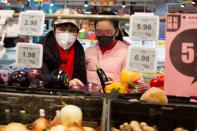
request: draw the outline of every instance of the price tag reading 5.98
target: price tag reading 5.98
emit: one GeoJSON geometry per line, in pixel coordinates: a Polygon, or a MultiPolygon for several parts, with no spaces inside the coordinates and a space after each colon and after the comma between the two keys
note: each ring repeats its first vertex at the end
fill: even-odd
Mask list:
{"type": "Polygon", "coordinates": [[[159,35],[159,17],[157,16],[152,15],[148,14],[143,14],[145,15],[132,15],[130,19],[130,36],[132,40],[157,40],[159,35]],[[150,16],[147,16],[148,15],[150,16]]]}
{"type": "Polygon", "coordinates": [[[43,52],[43,46],[39,44],[27,43],[18,43],[17,45],[16,54],[17,52],[16,62],[18,66],[26,66],[32,68],[41,68],[42,64],[43,52]]]}
{"type": "Polygon", "coordinates": [[[149,24],[142,24],[144,25],[140,24],[137,24],[137,29],[140,30],[151,30],[151,25],[149,24]]]}
{"type": "Polygon", "coordinates": [[[20,13],[19,20],[19,34],[22,35],[35,36],[39,36],[43,34],[44,26],[44,20],[45,16],[43,12],[39,11],[26,11],[28,12],[24,12],[20,13]]]}
{"type": "Polygon", "coordinates": [[[153,73],[156,71],[157,60],[156,55],[157,57],[156,51],[157,50],[153,48],[137,47],[129,47],[129,50],[127,58],[128,58],[127,61],[127,69],[129,70],[142,72],[153,73]]]}

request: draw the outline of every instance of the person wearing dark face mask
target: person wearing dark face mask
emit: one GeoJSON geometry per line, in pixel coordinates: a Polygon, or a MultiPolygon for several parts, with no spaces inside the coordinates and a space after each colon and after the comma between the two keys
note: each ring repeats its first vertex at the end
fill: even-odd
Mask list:
{"type": "MultiPolygon", "coordinates": [[[[80,28],[80,24],[79,21],[72,19],[58,19],[54,21],[54,25],[53,30],[52,30],[42,39],[40,43],[42,43],[44,47],[43,65],[42,70],[43,73],[46,79],[48,78],[49,74],[53,71],[57,69],[60,69],[67,73],[69,77],[71,80],[71,86],[70,84],[71,87],[73,83],[77,85],[83,86],[85,85],[82,85],[87,83],[86,72],[85,55],[84,50],[82,46],[77,39],[77,36],[80,28]]],[[[65,15],[78,14],[75,10],[71,9],[62,9],[58,11],[54,14],[61,15],[65,15]]]]}
{"type": "MultiPolygon", "coordinates": [[[[95,22],[95,31],[98,42],[97,44],[93,46],[88,48],[85,53],[86,55],[86,60],[87,76],[88,82],[93,82],[99,84],[100,84],[99,77],[97,76],[96,69],[96,65],[98,65],[103,68],[103,69],[108,77],[112,79],[116,82],[117,82],[121,81],[119,77],[122,70],[125,69],[126,65],[126,60],[128,47],[129,45],[123,41],[123,37],[119,28],[119,24],[118,21],[106,20],[100,20],[95,22]]],[[[103,12],[99,15],[116,15],[112,12],[103,12]]]]}

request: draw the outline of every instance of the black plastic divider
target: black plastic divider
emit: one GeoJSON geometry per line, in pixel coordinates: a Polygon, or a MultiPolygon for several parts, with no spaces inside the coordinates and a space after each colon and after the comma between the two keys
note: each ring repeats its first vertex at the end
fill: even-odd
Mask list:
{"type": "MultiPolygon", "coordinates": [[[[29,94],[23,93],[18,93],[0,92],[0,125],[15,121],[16,122],[21,122],[25,124],[29,124],[31,123],[39,117],[39,111],[40,109],[44,109],[46,114],[46,119],[51,119],[55,116],[56,110],[60,110],[63,105],[62,105],[60,96],[54,95],[29,94]],[[21,111],[25,111],[26,116],[24,121],[24,117],[21,116],[21,111]]],[[[106,104],[106,99],[101,96],[95,94],[89,95],[84,94],[86,93],[80,95],[67,92],[67,94],[63,93],[61,94],[65,94],[62,97],[65,103],[79,106],[82,110],[84,123],[87,126],[91,126],[96,127],[94,126],[102,125],[101,128],[102,131],[106,131],[104,125],[105,127],[106,120],[102,119],[103,111],[105,111],[104,106],[102,106],[106,104]]]]}
{"type": "Polygon", "coordinates": [[[109,103],[110,111],[109,109],[110,117],[108,120],[108,127],[107,131],[111,131],[111,127],[115,127],[117,128],[125,122],[129,122],[133,120],[136,120],[140,122],[146,122],[150,125],[152,126],[156,125],[158,127],[158,131],[172,131],[176,128],[178,127],[182,127],[187,129],[190,131],[195,131],[197,128],[197,103],[194,103],[190,102],[190,98],[169,96],[168,98],[169,102],[169,103],[164,105],[154,104],[147,103],[138,101],[139,99],[139,95],[117,95],[119,96],[114,96],[110,98],[109,103]]]}
{"type": "Polygon", "coordinates": [[[32,88],[22,87],[6,86],[1,86],[0,84],[0,92],[5,92],[18,93],[35,94],[51,95],[60,95],[58,94],[65,95],[73,94],[76,95],[81,95],[92,96],[90,95],[98,96],[102,96],[102,94],[100,93],[94,93],[94,94],[84,91],[71,90],[63,89],[42,88],[32,88]]]}

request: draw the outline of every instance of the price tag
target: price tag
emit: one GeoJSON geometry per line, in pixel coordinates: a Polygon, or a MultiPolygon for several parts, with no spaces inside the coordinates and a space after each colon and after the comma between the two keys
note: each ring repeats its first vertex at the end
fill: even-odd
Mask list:
{"type": "Polygon", "coordinates": [[[136,14],[131,16],[130,19],[130,38],[133,40],[157,40],[159,35],[159,16],[155,16],[152,14],[147,13],[144,13],[140,14],[136,14]]]}
{"type": "Polygon", "coordinates": [[[4,81],[8,81],[8,71],[6,70],[0,70],[0,76],[4,81]]]}
{"type": "Polygon", "coordinates": [[[152,73],[156,72],[157,62],[157,52],[155,48],[136,47],[134,47],[130,46],[129,49],[127,59],[127,69],[130,70],[135,71],[148,73],[152,73]]]}
{"type": "Polygon", "coordinates": [[[143,41],[143,46],[145,47],[149,47],[153,48],[156,47],[156,41],[143,41]]]}
{"type": "Polygon", "coordinates": [[[166,42],[165,40],[157,40],[157,47],[160,48],[165,48],[166,42]]]}
{"type": "Polygon", "coordinates": [[[8,18],[12,18],[14,13],[14,11],[12,10],[0,10],[0,23],[1,25],[5,24],[5,23],[7,19],[8,18]]]}
{"type": "Polygon", "coordinates": [[[139,41],[135,40],[133,40],[132,43],[133,46],[138,47],[142,47],[142,41],[137,40],[139,41]]]}
{"type": "Polygon", "coordinates": [[[20,35],[37,36],[41,36],[43,34],[44,28],[44,24],[45,16],[43,12],[41,11],[28,11],[20,13],[19,20],[19,33],[20,35]]]}
{"type": "Polygon", "coordinates": [[[16,50],[16,64],[19,66],[24,66],[32,68],[40,68],[42,67],[43,55],[43,46],[41,44],[27,43],[17,43],[16,50]]]}

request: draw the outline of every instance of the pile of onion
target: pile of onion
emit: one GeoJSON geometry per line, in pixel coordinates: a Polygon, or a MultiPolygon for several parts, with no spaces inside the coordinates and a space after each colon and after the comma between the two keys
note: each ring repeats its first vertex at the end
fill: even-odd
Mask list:
{"type": "Polygon", "coordinates": [[[5,128],[4,131],[28,131],[28,130],[25,125],[24,125],[20,123],[12,123],[8,124],[5,128]]]}
{"type": "Polygon", "coordinates": [[[38,118],[35,122],[34,120],[33,127],[33,131],[39,131],[48,130],[50,127],[49,121],[47,119],[43,118],[38,118]]]}
{"type": "Polygon", "coordinates": [[[58,126],[54,126],[48,131],[66,131],[67,129],[68,128],[63,125],[56,125],[58,126]]]}
{"type": "Polygon", "coordinates": [[[78,126],[82,126],[82,113],[81,109],[77,106],[73,105],[66,105],[61,109],[60,114],[60,119],[63,125],[67,127],[78,126]]]}

